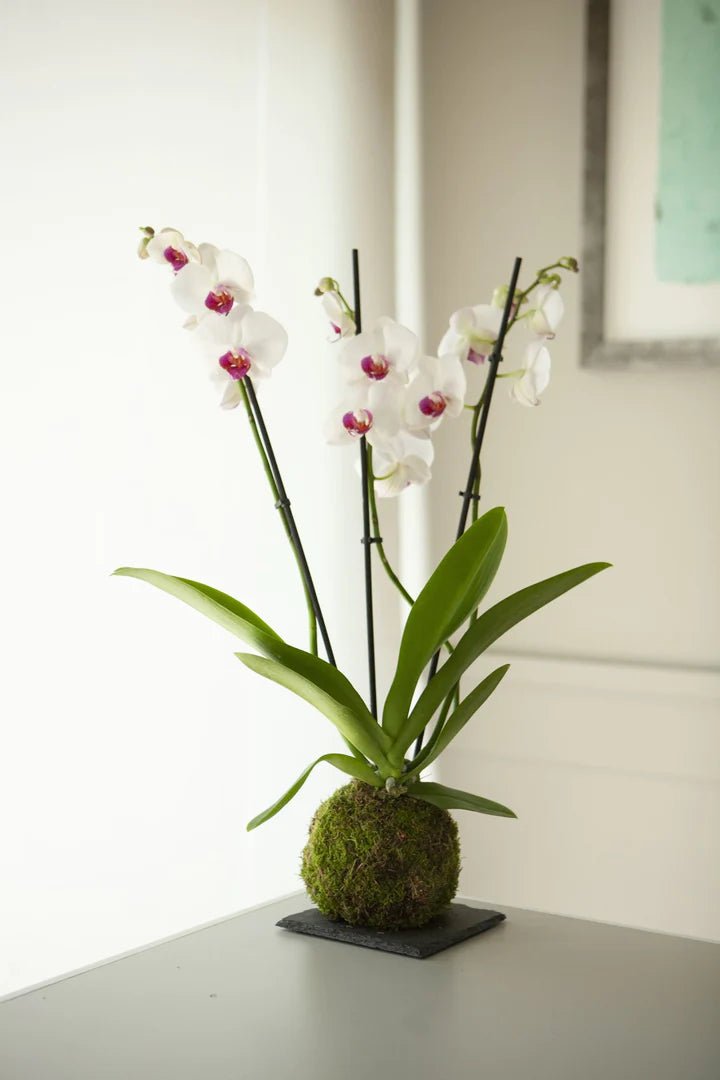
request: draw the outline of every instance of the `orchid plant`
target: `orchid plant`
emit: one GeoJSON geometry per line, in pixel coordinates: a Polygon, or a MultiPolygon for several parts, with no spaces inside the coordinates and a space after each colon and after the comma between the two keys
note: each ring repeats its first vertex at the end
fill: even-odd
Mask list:
{"type": "Polygon", "coordinates": [[[509,285],[497,288],[490,303],[456,310],[434,356],[423,355],[416,333],[386,316],[366,330],[362,329],[357,252],[354,256],[353,303],[349,302],[336,278],[324,277],[315,290],[328,321],[343,390],[324,427],[330,444],[359,444],[364,523],[370,697],[368,703],[337,666],[327,628],[254,384],[270,375],[287,351],[287,333],[274,318],[253,308],[254,276],[245,258],[207,243],[193,245],[177,230],[144,228],[139,255],[166,268],[172,293],[205,357],[209,375],[221,388],[220,405],[227,410],[242,405],[297,564],[308,607],[309,649],[293,646],[243,603],[209,585],[147,569],[122,567],[114,573],[141,579],[176,597],[230,631],[254,651],[235,653],[246,667],[296,694],[324,714],[343,737],[349,753],[329,752],[311,763],[278,800],[248,823],[249,830],[273,817],[298,791],[314,767],[322,761],[367,784],[439,806],[514,818],[514,812],[496,801],[422,779],[427,770],[503,680],[509,665],[500,665],[466,693],[460,682],[476,659],[515,624],[608,566],[600,562],[586,564],[533,584],[484,610],[480,606],[499,568],[507,537],[507,517],[501,507],[479,515],[480,452],[496,378],[510,379],[510,399],[521,405],[537,407],[551,377],[549,347],[563,316],[562,273],[578,271],[576,260],[565,257],[541,269],[525,289],[518,288],[519,259],[509,285]],[[410,486],[431,480],[434,432],[445,422],[470,416],[471,463],[456,540],[416,598],[412,597],[391,564],[381,538],[377,498],[396,497],[410,486]],[[409,606],[392,683],[380,713],[375,690],[371,549],[409,606]],[[530,333],[518,369],[498,372],[506,334],[522,322],[530,333]],[[434,728],[425,746],[422,735],[431,723],[434,728]],[[327,660],[318,655],[319,630],[327,660]],[[476,380],[484,368],[488,375],[479,387],[476,380]]]}

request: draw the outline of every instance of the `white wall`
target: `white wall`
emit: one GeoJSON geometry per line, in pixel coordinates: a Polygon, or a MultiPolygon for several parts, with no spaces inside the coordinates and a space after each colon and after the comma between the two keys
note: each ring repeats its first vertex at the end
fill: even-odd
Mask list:
{"type": "MultiPolygon", "coordinates": [[[[720,518],[720,441],[718,423],[719,371],[604,372],[579,368],[579,291],[573,280],[565,290],[569,315],[552,347],[554,378],[539,410],[523,410],[509,403],[502,383],[491,416],[484,460],[485,505],[506,504],[510,522],[508,553],[493,597],[589,559],[610,559],[616,566],[528,621],[505,639],[516,663],[491,704],[442,763],[442,778],[507,802],[521,814],[518,824],[461,816],[465,856],[462,889],[487,899],[701,936],[720,937],[720,885],[717,868],[720,827],[720,571],[716,553],[720,518]]],[[[583,86],[583,4],[570,0],[509,0],[503,5],[467,0],[424,3],[424,72],[428,343],[437,342],[452,309],[487,298],[495,284],[507,279],[515,254],[523,255],[526,274],[560,255],[580,252],[583,86]]],[[[466,449],[458,427],[443,432],[446,471],[432,494],[435,559],[450,541],[447,521],[456,520],[466,449]]],[[[507,347],[506,366],[515,367],[520,343],[507,347]]]]}
{"type": "MultiPolygon", "coordinates": [[[[147,565],[192,576],[237,594],[292,640],[304,640],[304,609],[291,560],[240,413],[221,413],[168,295],[161,271],[136,259],[137,226],[174,224],[193,236],[243,251],[256,268],[260,301],[290,329],[291,352],[265,395],[267,414],[341,662],[360,680],[364,679],[360,527],[356,476],[347,457],[324,446],[319,430],[331,397],[324,325],[311,295],[317,278],[329,272],[348,279],[351,245],[362,248],[367,317],[392,304],[392,13],[382,2],[219,0],[211,9],[183,0],[124,4],[30,1],[5,12],[0,66],[5,205],[2,320],[3,624],[0,939],[0,994],[225,914],[296,887],[299,856],[312,808],[338,781],[320,768],[287,813],[248,837],[244,822],[275,798],[315,755],[341,745],[327,723],[278,689],[253,679],[233,658],[234,639],[142,584],[107,576],[119,564],[147,565]]],[[[380,647],[393,629],[394,603],[380,625],[380,647]]]]}

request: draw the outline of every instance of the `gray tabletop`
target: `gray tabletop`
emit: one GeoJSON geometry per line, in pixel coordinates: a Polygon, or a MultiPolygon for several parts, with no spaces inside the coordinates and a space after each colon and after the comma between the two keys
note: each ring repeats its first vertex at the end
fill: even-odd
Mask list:
{"type": "Polygon", "coordinates": [[[649,1080],[717,1080],[720,1075],[720,946],[504,907],[508,922],[483,935],[422,961],[288,933],[273,926],[277,918],[307,906],[302,896],[275,903],[21,995],[0,1005],[0,1079],[5,1080],[373,1080],[649,1080]]]}

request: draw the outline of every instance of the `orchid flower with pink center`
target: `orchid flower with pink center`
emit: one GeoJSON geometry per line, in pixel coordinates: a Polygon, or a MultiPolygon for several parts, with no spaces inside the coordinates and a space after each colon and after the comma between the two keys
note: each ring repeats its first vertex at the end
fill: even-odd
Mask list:
{"type": "Polygon", "coordinates": [[[373,449],[373,471],[375,492],[380,497],[395,497],[411,485],[422,485],[431,479],[431,467],[434,455],[432,443],[429,439],[418,439],[401,432],[397,437],[385,440],[377,439],[373,449]]]}
{"type": "Polygon", "coordinates": [[[439,357],[453,356],[476,365],[483,363],[491,352],[498,335],[502,318],[502,311],[492,305],[485,304],[460,309],[451,316],[449,326],[439,345],[438,352],[439,357]]]}
{"type": "Polygon", "coordinates": [[[368,387],[374,384],[396,385],[406,385],[416,364],[419,353],[418,338],[410,330],[386,316],[377,320],[373,328],[349,339],[342,349],[340,363],[346,383],[352,387],[368,387]]]}
{"type": "Polygon", "coordinates": [[[201,244],[198,249],[201,262],[190,262],[177,273],[172,283],[172,292],[177,304],[190,315],[185,325],[191,329],[208,317],[226,317],[236,304],[247,305],[252,300],[254,285],[253,274],[246,260],[233,252],[219,249],[209,244],[201,244]]]}
{"type": "Polygon", "coordinates": [[[549,351],[543,339],[536,339],[527,345],[523,359],[523,368],[514,375],[510,391],[511,398],[518,403],[530,407],[534,407],[540,404],[540,396],[548,386],[550,379],[551,360],[549,351]]]}
{"type": "Polygon", "coordinates": [[[340,403],[333,409],[324,426],[324,432],[327,442],[334,445],[342,445],[358,440],[363,436],[371,435],[374,423],[374,414],[372,410],[356,400],[346,399],[340,403]]]}
{"type": "Polygon", "coordinates": [[[279,323],[267,314],[236,305],[225,319],[204,320],[197,333],[206,345],[210,361],[210,377],[222,387],[221,407],[228,409],[235,408],[242,400],[241,380],[250,375],[254,382],[267,377],[284,356],[288,342],[287,333],[279,323]]]}
{"type": "Polygon", "coordinates": [[[378,385],[349,387],[346,395],[331,413],[325,424],[325,435],[328,442],[335,445],[347,444],[358,440],[364,434],[372,446],[377,439],[388,439],[398,434],[402,427],[403,388],[399,386],[384,386],[378,385]]]}
{"type": "Polygon", "coordinates": [[[564,314],[564,302],[557,288],[551,285],[541,285],[531,298],[527,313],[528,323],[532,331],[540,337],[553,338],[564,314]]]}
{"type": "Polygon", "coordinates": [[[321,301],[324,310],[330,324],[331,332],[330,341],[336,341],[355,334],[356,326],[354,319],[341,299],[338,293],[334,290],[329,290],[322,294],[321,301]]]}
{"type": "Polygon", "coordinates": [[[190,262],[200,263],[200,254],[195,245],[185,239],[182,233],[172,228],[164,228],[151,235],[152,229],[143,230],[146,234],[141,244],[139,253],[141,258],[149,258],[153,261],[170,267],[176,274],[190,262]]]}
{"type": "Polygon", "coordinates": [[[407,431],[421,438],[427,438],[431,430],[438,426],[444,416],[457,417],[462,413],[467,389],[465,372],[459,359],[453,355],[440,358],[424,357],[420,360],[417,374],[406,391],[404,407],[404,425],[407,431]]]}

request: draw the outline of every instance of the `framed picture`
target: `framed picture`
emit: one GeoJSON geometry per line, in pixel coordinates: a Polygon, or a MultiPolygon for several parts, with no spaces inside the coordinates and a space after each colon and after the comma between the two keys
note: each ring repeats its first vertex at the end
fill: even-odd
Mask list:
{"type": "Polygon", "coordinates": [[[587,0],[585,142],[582,332],[582,363],[604,367],[637,364],[720,365],[720,0],[587,0]]]}

